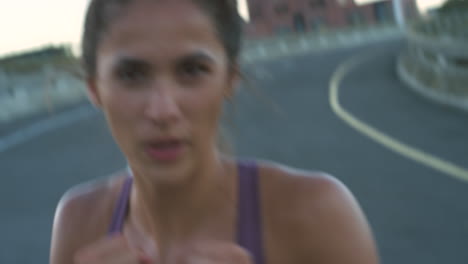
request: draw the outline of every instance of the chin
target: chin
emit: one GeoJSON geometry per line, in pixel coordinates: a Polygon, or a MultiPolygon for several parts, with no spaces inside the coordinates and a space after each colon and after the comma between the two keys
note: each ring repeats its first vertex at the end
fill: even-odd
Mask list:
{"type": "Polygon", "coordinates": [[[187,157],[184,157],[179,160],[171,162],[159,162],[151,161],[141,164],[140,171],[153,182],[161,184],[182,184],[190,180],[189,178],[193,173],[195,166],[194,167],[195,162],[187,157]]]}

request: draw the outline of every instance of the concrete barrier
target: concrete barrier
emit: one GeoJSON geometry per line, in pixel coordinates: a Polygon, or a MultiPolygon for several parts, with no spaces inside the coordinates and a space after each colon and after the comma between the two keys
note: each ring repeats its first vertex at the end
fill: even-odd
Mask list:
{"type": "Polygon", "coordinates": [[[468,111],[468,29],[466,25],[468,24],[468,13],[457,12],[448,14],[438,15],[426,20],[421,20],[408,27],[406,33],[409,44],[407,49],[400,56],[398,60],[398,72],[401,79],[412,89],[426,97],[443,104],[459,108],[468,111]]]}
{"type": "Polygon", "coordinates": [[[68,72],[57,69],[50,66],[45,66],[37,72],[26,73],[8,74],[4,72],[0,73],[0,124],[9,122],[29,116],[36,113],[47,112],[51,113],[57,108],[75,103],[85,99],[85,92],[83,82],[68,72]]]}
{"type": "Polygon", "coordinates": [[[402,35],[402,31],[394,24],[377,25],[357,27],[353,27],[342,29],[332,30],[324,32],[310,32],[299,34],[291,34],[273,38],[258,40],[247,41],[244,46],[244,52],[242,55],[242,61],[247,64],[258,61],[269,59],[273,59],[284,56],[307,53],[313,51],[319,51],[336,48],[353,46],[376,40],[382,40],[387,38],[391,38],[402,35]]]}

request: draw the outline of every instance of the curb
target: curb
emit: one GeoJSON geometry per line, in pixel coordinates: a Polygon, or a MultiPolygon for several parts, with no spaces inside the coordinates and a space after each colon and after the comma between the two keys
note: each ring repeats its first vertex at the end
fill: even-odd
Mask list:
{"type": "Polygon", "coordinates": [[[405,64],[405,53],[401,53],[398,57],[396,66],[398,75],[401,81],[406,84],[409,89],[426,98],[436,103],[458,109],[468,113],[468,98],[460,98],[460,96],[456,96],[448,93],[439,92],[435,89],[424,84],[416,77],[418,76],[413,76],[408,69],[405,64]]]}
{"type": "Polygon", "coordinates": [[[284,57],[305,54],[311,52],[317,52],[343,48],[352,48],[363,44],[386,40],[401,36],[404,36],[404,32],[396,26],[390,26],[380,26],[359,30],[352,30],[345,32],[341,32],[331,33],[327,35],[315,35],[308,34],[291,39],[278,37],[278,38],[256,43],[252,43],[248,46],[244,47],[244,51],[241,57],[242,64],[249,64],[276,59],[284,57]]]}

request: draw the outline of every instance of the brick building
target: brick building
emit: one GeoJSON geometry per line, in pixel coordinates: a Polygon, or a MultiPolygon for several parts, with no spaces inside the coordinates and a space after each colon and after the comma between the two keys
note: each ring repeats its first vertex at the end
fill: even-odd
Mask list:
{"type": "MultiPolygon", "coordinates": [[[[247,28],[247,35],[251,37],[258,37],[289,32],[317,31],[327,28],[336,28],[357,25],[370,24],[393,21],[393,5],[392,0],[385,0],[363,5],[358,5],[352,0],[248,0],[249,11],[250,15],[250,22],[247,28]]],[[[415,0],[403,0],[405,10],[411,10],[406,12],[416,12],[416,7],[415,0]]]]}

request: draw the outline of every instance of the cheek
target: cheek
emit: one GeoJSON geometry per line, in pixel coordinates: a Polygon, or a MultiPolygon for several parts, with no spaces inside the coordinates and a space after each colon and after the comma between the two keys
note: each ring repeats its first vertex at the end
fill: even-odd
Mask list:
{"type": "Polygon", "coordinates": [[[105,80],[106,81],[102,81],[102,84],[99,89],[101,97],[102,107],[105,112],[114,115],[114,113],[122,117],[129,115],[136,110],[139,104],[139,99],[136,93],[132,93],[122,87],[121,87],[114,82],[105,80]]]}
{"type": "Polygon", "coordinates": [[[191,96],[186,98],[187,104],[186,112],[188,117],[192,120],[193,124],[192,125],[196,126],[199,130],[203,130],[207,134],[209,130],[213,130],[217,128],[219,118],[221,114],[224,101],[223,82],[217,82],[209,85],[205,86],[198,90],[193,92],[195,93],[191,96]]]}
{"type": "Polygon", "coordinates": [[[137,120],[136,117],[138,114],[138,106],[142,104],[139,101],[140,99],[118,87],[110,85],[103,85],[100,90],[102,105],[102,109],[104,112],[108,123],[113,133],[116,138],[120,139],[128,133],[130,127],[135,127],[130,124],[137,120]]]}

